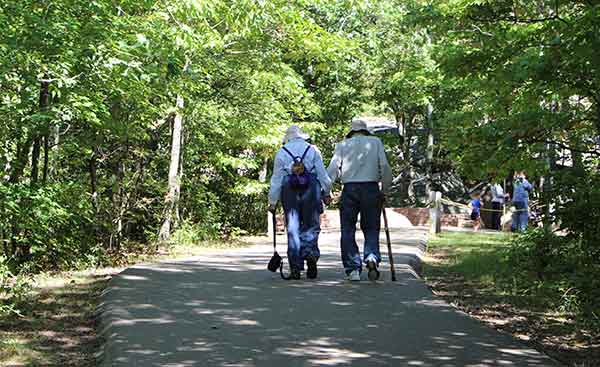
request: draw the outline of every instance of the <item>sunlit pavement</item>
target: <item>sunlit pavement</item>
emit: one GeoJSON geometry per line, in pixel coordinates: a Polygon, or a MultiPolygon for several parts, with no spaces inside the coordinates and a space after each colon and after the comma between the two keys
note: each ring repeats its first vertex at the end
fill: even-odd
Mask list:
{"type": "MultiPolygon", "coordinates": [[[[427,230],[422,227],[399,227],[407,223],[394,215],[390,218],[394,257],[399,281],[391,282],[383,230],[381,245],[384,262],[381,267],[382,279],[374,283],[367,280],[351,283],[343,279],[339,249],[339,231],[329,230],[322,233],[318,280],[292,281],[286,281],[265,269],[272,252],[270,238],[256,239],[256,245],[235,251],[224,251],[183,261],[132,267],[115,277],[104,295],[100,313],[100,332],[105,342],[98,359],[101,366],[276,366],[280,367],[297,366],[556,366],[553,361],[509,336],[491,329],[461,313],[434,296],[416,274],[427,230]]],[[[278,236],[280,254],[285,255],[284,236],[278,236]]]]}

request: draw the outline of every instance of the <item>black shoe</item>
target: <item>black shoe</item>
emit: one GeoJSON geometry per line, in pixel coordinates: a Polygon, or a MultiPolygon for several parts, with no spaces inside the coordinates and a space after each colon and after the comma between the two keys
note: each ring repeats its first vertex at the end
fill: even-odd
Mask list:
{"type": "Polygon", "coordinates": [[[292,269],[291,271],[290,278],[294,280],[299,280],[300,278],[300,271],[296,269],[292,269]]]}
{"type": "Polygon", "coordinates": [[[306,257],[307,267],[307,278],[310,279],[315,279],[317,276],[318,271],[317,268],[317,260],[315,256],[311,255],[310,255],[306,257]]]}
{"type": "Polygon", "coordinates": [[[376,262],[372,261],[368,261],[367,264],[368,274],[368,278],[370,281],[374,281],[378,280],[380,276],[380,272],[378,271],[376,262]]]}

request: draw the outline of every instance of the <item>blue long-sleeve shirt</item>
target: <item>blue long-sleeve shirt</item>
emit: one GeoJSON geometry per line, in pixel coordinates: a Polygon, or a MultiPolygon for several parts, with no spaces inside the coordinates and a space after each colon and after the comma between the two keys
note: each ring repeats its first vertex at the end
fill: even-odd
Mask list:
{"type": "MultiPolygon", "coordinates": [[[[282,187],[286,177],[292,173],[291,168],[294,161],[290,155],[281,148],[275,156],[273,174],[270,183],[269,200],[269,204],[275,204],[280,200],[282,187]]],[[[315,146],[311,146],[306,155],[303,162],[307,171],[313,173],[317,177],[325,196],[330,194],[332,182],[324,166],[322,156],[320,152],[315,146]]],[[[298,138],[290,140],[285,146],[294,156],[301,157],[309,144],[303,139],[298,138]]]]}
{"type": "Polygon", "coordinates": [[[526,178],[521,179],[515,179],[513,183],[513,193],[512,202],[523,202],[528,205],[529,196],[529,192],[533,187],[527,180],[526,178]]]}

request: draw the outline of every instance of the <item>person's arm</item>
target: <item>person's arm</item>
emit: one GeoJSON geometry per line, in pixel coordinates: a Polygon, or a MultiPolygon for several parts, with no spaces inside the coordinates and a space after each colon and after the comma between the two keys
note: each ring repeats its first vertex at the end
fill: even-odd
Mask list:
{"type": "Polygon", "coordinates": [[[388,192],[393,180],[392,172],[387,159],[384,148],[383,143],[378,138],[379,146],[378,153],[379,157],[378,157],[380,172],[382,183],[382,190],[385,194],[388,192]]]}
{"type": "Polygon", "coordinates": [[[330,177],[330,181],[332,185],[340,176],[340,172],[342,159],[340,151],[340,144],[336,144],[336,145],[333,156],[329,165],[327,169],[328,176],[330,177]]]}
{"type": "Polygon", "coordinates": [[[313,162],[316,172],[319,181],[321,185],[321,188],[323,191],[324,196],[330,196],[332,181],[326,169],[325,169],[323,160],[320,151],[314,145],[313,147],[315,150],[314,160],[313,162]]]}
{"type": "Polygon", "coordinates": [[[273,174],[270,181],[270,188],[268,197],[269,199],[269,206],[274,207],[280,199],[283,179],[286,175],[285,168],[285,163],[281,157],[279,153],[275,155],[273,174]]]}
{"type": "Polygon", "coordinates": [[[531,183],[529,183],[527,179],[523,178],[523,186],[525,190],[530,191],[534,188],[533,187],[531,183]]]}

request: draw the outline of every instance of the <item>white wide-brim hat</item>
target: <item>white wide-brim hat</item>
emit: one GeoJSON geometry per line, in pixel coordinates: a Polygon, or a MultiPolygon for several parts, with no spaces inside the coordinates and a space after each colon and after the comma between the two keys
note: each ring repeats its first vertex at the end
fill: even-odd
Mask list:
{"type": "Polygon", "coordinates": [[[371,133],[367,125],[367,123],[364,119],[360,118],[354,118],[351,123],[351,129],[346,136],[346,137],[350,137],[353,133],[358,132],[363,132],[369,135],[371,135],[371,133]]]}
{"type": "Polygon", "coordinates": [[[286,131],[283,139],[283,143],[285,144],[289,141],[293,139],[300,138],[306,140],[310,137],[309,134],[306,133],[301,130],[301,128],[296,125],[291,125],[286,131]]]}

